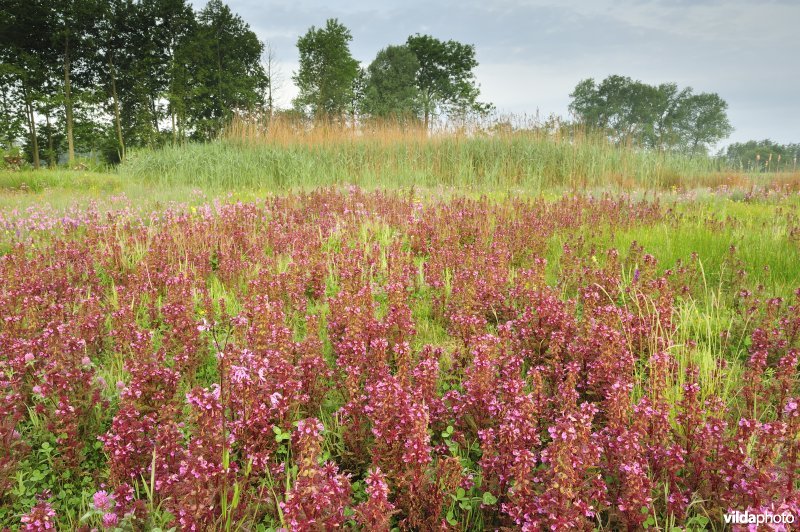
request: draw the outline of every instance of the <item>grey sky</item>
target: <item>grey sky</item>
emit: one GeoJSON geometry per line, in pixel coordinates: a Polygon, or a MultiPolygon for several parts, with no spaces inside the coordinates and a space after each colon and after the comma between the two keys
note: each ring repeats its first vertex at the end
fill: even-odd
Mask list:
{"type": "MultiPolygon", "coordinates": [[[[502,0],[498,1],[397,0],[340,2],[312,0],[277,2],[254,0],[227,0],[232,9],[243,17],[262,40],[272,45],[283,72],[283,85],[279,94],[281,105],[287,106],[296,92],[290,77],[297,68],[296,39],[312,25],[323,26],[327,18],[338,18],[353,33],[352,54],[366,66],[385,45],[403,43],[408,35],[418,33],[475,44],[480,65],[476,72],[483,100],[493,102],[499,111],[520,114],[567,114],[569,94],[579,80],[590,77],[600,80],[610,74],[621,74],[650,83],[672,82],[693,87],[696,92],[718,92],[729,104],[729,116],[736,131],[727,142],[769,138],[781,142],[800,142],[800,0],[770,1],[657,0],[595,1],[502,0]]],[[[203,7],[205,0],[193,0],[195,7],[203,7]]]]}

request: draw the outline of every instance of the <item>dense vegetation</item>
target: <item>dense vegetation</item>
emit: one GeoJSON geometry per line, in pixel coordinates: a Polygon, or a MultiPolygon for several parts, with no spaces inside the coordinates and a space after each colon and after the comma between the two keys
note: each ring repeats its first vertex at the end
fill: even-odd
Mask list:
{"type": "Polygon", "coordinates": [[[725,152],[726,161],[728,166],[741,171],[756,172],[772,172],[788,171],[797,172],[798,156],[800,156],[800,143],[790,144],[780,144],[766,139],[761,141],[750,141],[743,143],[733,143],[728,146],[725,152]]]}
{"type": "MultiPolygon", "coordinates": [[[[119,162],[131,148],[182,144],[185,140],[206,141],[216,138],[235,115],[273,117],[277,70],[274,51],[259,40],[246,23],[220,0],[212,0],[196,13],[186,0],[72,0],[67,2],[6,0],[0,13],[0,145],[13,156],[23,140],[23,151],[37,169],[43,160],[53,167],[63,153],[72,167],[77,153],[100,153],[105,161],[119,162]]],[[[394,62],[402,55],[381,53],[376,61],[384,66],[363,70],[349,52],[350,30],[333,18],[321,29],[313,27],[297,40],[301,66],[293,77],[300,90],[293,113],[325,121],[388,116],[423,120],[426,125],[436,113],[486,111],[488,106],[477,102],[478,91],[472,71],[476,65],[474,46],[417,35],[409,37],[407,44],[398,48],[415,59],[400,66],[408,75],[389,82],[386,76],[398,70],[394,62]]]]}
{"type": "Polygon", "coordinates": [[[261,63],[263,45],[244,21],[219,0],[211,0],[200,12],[194,12],[185,0],[74,0],[63,2],[48,1],[6,0],[0,13],[0,89],[2,104],[0,119],[0,141],[8,147],[24,136],[34,167],[44,158],[51,166],[60,153],[66,153],[71,165],[77,152],[102,151],[109,160],[119,160],[130,146],[157,145],[168,139],[213,138],[237,109],[251,109],[262,104],[270,82],[261,63]]]}
{"type": "Polygon", "coordinates": [[[800,511],[798,399],[800,216],[797,194],[774,188],[662,199],[567,196],[556,199],[439,199],[407,193],[351,190],[320,190],[244,202],[210,200],[199,193],[187,204],[149,210],[112,196],[102,205],[59,212],[42,207],[0,214],[1,333],[0,525],[38,531],[54,525],[65,528],[325,529],[342,526],[366,530],[523,528],[527,529],[719,528],[727,511],[800,511]]]}
{"type": "Polygon", "coordinates": [[[292,122],[263,125],[256,122],[236,121],[217,142],[137,151],[118,171],[125,178],[156,183],[163,187],[183,185],[228,189],[260,187],[272,190],[343,184],[356,184],[368,188],[417,186],[427,188],[440,186],[481,191],[520,191],[537,192],[556,189],[582,190],[609,187],[620,190],[639,188],[666,189],[738,182],[742,177],[720,172],[716,161],[706,158],[689,158],[676,154],[637,150],[618,145],[595,133],[586,134],[577,129],[552,131],[533,127],[529,129],[428,133],[426,129],[388,123],[354,132],[349,128],[316,126],[299,133],[292,122]]]}

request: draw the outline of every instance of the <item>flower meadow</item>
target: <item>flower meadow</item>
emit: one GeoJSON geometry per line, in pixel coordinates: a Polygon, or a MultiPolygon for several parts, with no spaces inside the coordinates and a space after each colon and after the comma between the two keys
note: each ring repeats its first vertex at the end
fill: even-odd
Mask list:
{"type": "MultiPolygon", "coordinates": [[[[732,245],[720,258],[718,271],[707,271],[703,248],[667,264],[635,239],[620,249],[621,237],[661,226],[678,228],[689,216],[713,233],[738,224],[736,218],[712,219],[650,198],[567,196],[557,199],[418,198],[411,192],[367,192],[354,188],[289,194],[248,202],[209,201],[142,212],[124,204],[107,210],[92,207],[56,214],[38,210],[0,215],[0,528],[27,530],[538,530],[722,529],[726,512],[800,512],[800,391],[796,374],[800,349],[800,284],[778,289],[756,259],[732,245]]],[[[800,241],[798,209],[779,208],[788,244],[800,241]]]]}

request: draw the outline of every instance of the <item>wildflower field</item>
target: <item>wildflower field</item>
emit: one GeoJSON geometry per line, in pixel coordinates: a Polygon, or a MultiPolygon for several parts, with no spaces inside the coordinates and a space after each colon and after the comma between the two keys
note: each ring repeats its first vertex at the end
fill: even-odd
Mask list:
{"type": "Polygon", "coordinates": [[[723,529],[726,512],[800,512],[800,391],[796,374],[800,349],[800,197],[789,189],[723,190],[677,195],[441,196],[404,191],[365,191],[354,187],[287,193],[243,201],[196,197],[166,206],[142,206],[116,197],[101,207],[2,209],[0,222],[0,528],[87,530],[624,530],[723,529]]]}

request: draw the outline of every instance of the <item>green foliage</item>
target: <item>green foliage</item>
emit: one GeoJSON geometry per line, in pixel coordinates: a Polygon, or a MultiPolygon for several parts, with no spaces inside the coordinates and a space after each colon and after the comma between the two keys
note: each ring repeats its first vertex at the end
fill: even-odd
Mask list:
{"type": "Polygon", "coordinates": [[[300,91],[294,101],[295,107],[312,115],[316,118],[340,118],[354,99],[354,86],[359,74],[358,62],[352,57],[349,48],[349,43],[352,39],[351,31],[336,19],[328,19],[324,28],[311,27],[306,34],[299,38],[297,44],[300,57],[299,62],[299,69],[293,77],[300,91]]]}
{"type": "Polygon", "coordinates": [[[198,15],[198,24],[178,50],[178,61],[185,70],[179,74],[187,76],[179,82],[188,90],[175,89],[176,98],[184,97],[188,115],[188,126],[194,128],[196,137],[207,139],[214,138],[231,118],[235,111],[252,111],[263,103],[267,82],[266,75],[260,61],[264,46],[244,21],[219,0],[211,0],[198,15]]]}
{"type": "Polygon", "coordinates": [[[419,61],[413,51],[407,46],[389,46],[378,52],[376,57],[367,69],[367,78],[366,89],[361,109],[367,114],[374,117],[401,119],[420,116],[421,108],[416,80],[420,65],[419,61]]]}
{"type": "Polygon", "coordinates": [[[452,40],[442,41],[431,36],[417,34],[407,38],[406,45],[415,55],[419,63],[419,69],[417,75],[417,86],[423,111],[425,126],[429,124],[431,117],[442,112],[450,114],[462,114],[469,111],[486,111],[489,107],[478,102],[479,90],[475,80],[473,71],[478,65],[475,55],[475,47],[452,40]]]}
{"type": "Polygon", "coordinates": [[[767,139],[760,141],[751,140],[743,143],[734,143],[728,146],[724,156],[730,165],[735,168],[748,171],[796,171],[798,159],[800,155],[800,143],[790,144],[780,144],[767,139]]]}
{"type": "Polygon", "coordinates": [[[70,0],[56,3],[9,0],[0,21],[0,146],[18,145],[23,134],[28,138],[24,147],[35,167],[44,156],[52,166],[59,153],[68,152],[71,165],[78,154],[102,153],[107,161],[123,160],[127,147],[159,145],[191,136],[203,139],[215,137],[234,113],[250,111],[262,105],[267,80],[260,62],[263,46],[247,25],[219,0],[212,0],[196,15],[187,0],[70,0]],[[163,131],[164,121],[171,122],[171,131],[163,131]]]}
{"type": "Polygon", "coordinates": [[[166,118],[176,118],[185,122],[185,91],[179,91],[176,85],[184,66],[177,62],[177,50],[197,24],[191,6],[184,0],[149,0],[142,2],[127,0],[113,0],[107,4],[97,32],[102,46],[94,68],[100,72],[104,98],[102,104],[107,114],[113,118],[114,126],[107,132],[115,142],[120,157],[124,156],[125,146],[155,145],[164,141],[159,124],[166,118]],[[150,29],[144,33],[141,28],[150,29]]]}
{"type": "Polygon", "coordinates": [[[106,465],[101,442],[97,441],[90,444],[85,448],[86,459],[77,473],[62,466],[58,435],[50,432],[36,413],[30,408],[30,418],[23,426],[22,436],[30,452],[21,462],[15,474],[15,483],[10,493],[0,496],[0,526],[17,526],[20,516],[36,504],[38,495],[44,492],[50,492],[53,506],[57,509],[63,522],[77,522],[82,512],[86,510],[91,503],[91,497],[98,488],[99,483],[97,475],[106,465]]]}
{"type": "Polygon", "coordinates": [[[726,115],[727,103],[715,93],[694,94],[690,87],[679,90],[675,83],[667,83],[653,86],[618,75],[611,75],[598,84],[591,78],[581,81],[570,95],[572,99],[570,110],[582,124],[608,133],[611,138],[618,142],[634,141],[648,148],[659,150],[678,150],[690,153],[705,152],[709,146],[728,136],[733,131],[726,115]]]}
{"type": "Polygon", "coordinates": [[[19,95],[21,88],[13,64],[3,63],[0,57],[0,148],[9,149],[14,145],[15,139],[20,138],[24,133],[23,108],[19,95]]]}

